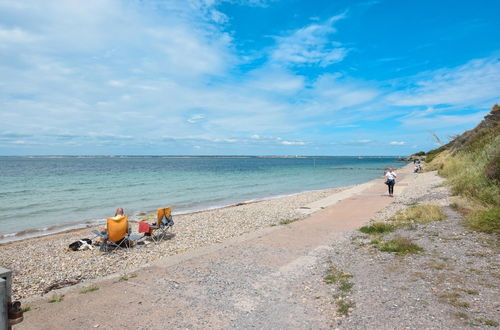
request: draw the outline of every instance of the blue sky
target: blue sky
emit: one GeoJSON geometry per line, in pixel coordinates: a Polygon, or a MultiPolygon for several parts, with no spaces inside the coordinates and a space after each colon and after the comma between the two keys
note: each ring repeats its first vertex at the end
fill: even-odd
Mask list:
{"type": "Polygon", "coordinates": [[[500,98],[500,2],[495,0],[466,1],[430,0],[331,1],[307,0],[181,0],[177,1],[87,0],[0,0],[0,155],[100,155],[104,154],[145,155],[187,154],[192,155],[403,155],[437,147],[430,131],[444,140],[475,126],[500,98]]]}

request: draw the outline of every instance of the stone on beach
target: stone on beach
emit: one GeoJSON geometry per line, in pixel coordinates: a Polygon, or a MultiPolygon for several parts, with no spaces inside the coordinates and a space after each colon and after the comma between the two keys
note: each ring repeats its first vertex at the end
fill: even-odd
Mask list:
{"type": "MultiPolygon", "coordinates": [[[[157,244],[148,244],[142,247],[136,247],[129,250],[120,250],[110,254],[104,254],[97,249],[73,252],[67,251],[68,244],[81,238],[92,236],[90,228],[8,243],[0,245],[0,256],[3,266],[13,270],[13,299],[19,299],[44,294],[50,289],[98,278],[118,272],[125,273],[154,262],[162,258],[205,246],[211,245],[292,219],[301,219],[306,216],[296,210],[306,204],[326,197],[345,188],[336,188],[326,190],[305,192],[280,198],[251,203],[247,203],[223,208],[175,216],[174,236],[157,244]]],[[[132,231],[136,233],[139,225],[132,221],[132,231]]]]}

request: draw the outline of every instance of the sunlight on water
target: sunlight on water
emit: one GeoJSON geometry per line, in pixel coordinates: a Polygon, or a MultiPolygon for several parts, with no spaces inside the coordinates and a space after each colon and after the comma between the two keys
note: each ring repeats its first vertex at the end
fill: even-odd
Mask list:
{"type": "Polygon", "coordinates": [[[321,157],[286,158],[254,157],[105,157],[60,157],[56,158],[42,157],[0,157],[0,235],[64,225],[70,226],[113,215],[115,209],[120,206],[130,215],[151,211],[161,206],[171,205],[176,214],[216,207],[244,201],[261,199],[311,190],[323,189],[361,183],[381,176],[385,166],[397,167],[403,165],[394,158],[321,157]]]}

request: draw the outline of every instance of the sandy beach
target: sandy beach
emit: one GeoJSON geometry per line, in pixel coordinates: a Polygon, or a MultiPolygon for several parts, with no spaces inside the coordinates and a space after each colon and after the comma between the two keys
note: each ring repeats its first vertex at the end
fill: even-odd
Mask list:
{"type": "MultiPolygon", "coordinates": [[[[176,216],[172,237],[156,244],[147,239],[143,239],[147,244],[127,250],[118,250],[113,253],[101,253],[99,247],[89,250],[73,252],[67,251],[68,244],[83,238],[93,238],[92,227],[7,243],[0,245],[0,258],[3,266],[13,270],[13,299],[20,299],[44,294],[51,290],[119,272],[123,273],[154,262],[159,259],[193,249],[211,245],[267,227],[278,225],[282,222],[304,218],[306,215],[298,210],[302,206],[326,197],[348,188],[348,187],[306,192],[279,198],[176,216]]],[[[138,233],[138,219],[131,219],[132,231],[138,233]]]]}

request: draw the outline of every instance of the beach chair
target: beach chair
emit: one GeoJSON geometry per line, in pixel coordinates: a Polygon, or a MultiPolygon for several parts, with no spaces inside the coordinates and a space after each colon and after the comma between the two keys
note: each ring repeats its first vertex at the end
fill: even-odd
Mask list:
{"type": "Polygon", "coordinates": [[[157,243],[165,238],[168,234],[168,230],[171,229],[174,224],[171,213],[171,207],[167,207],[163,208],[157,208],[157,219],[156,224],[149,226],[150,230],[150,235],[153,241],[157,243]]]}
{"type": "Polygon", "coordinates": [[[101,245],[100,250],[104,252],[108,252],[110,246],[114,250],[117,248],[122,248],[124,247],[128,249],[132,243],[138,240],[144,236],[142,235],[131,235],[131,231],[129,227],[128,218],[127,216],[115,216],[117,217],[108,218],[106,221],[106,231],[107,232],[103,233],[98,230],[93,230],[92,233],[99,237],[103,237],[103,242],[101,245]]]}

